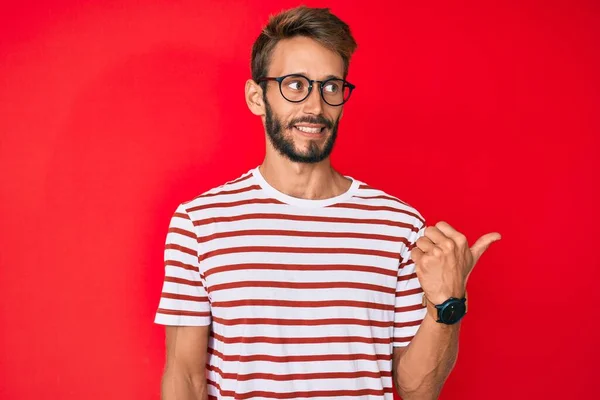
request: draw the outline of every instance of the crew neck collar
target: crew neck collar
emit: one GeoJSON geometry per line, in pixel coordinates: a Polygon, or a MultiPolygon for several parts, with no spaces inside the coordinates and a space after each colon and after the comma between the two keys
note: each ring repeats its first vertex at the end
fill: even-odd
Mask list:
{"type": "Polygon", "coordinates": [[[356,192],[360,184],[360,182],[349,176],[344,176],[352,181],[350,188],[345,192],[337,196],[325,199],[306,199],[290,196],[272,187],[263,177],[258,167],[257,167],[251,170],[252,174],[261,188],[270,196],[282,202],[287,204],[304,208],[317,208],[329,206],[350,199],[356,192]]]}

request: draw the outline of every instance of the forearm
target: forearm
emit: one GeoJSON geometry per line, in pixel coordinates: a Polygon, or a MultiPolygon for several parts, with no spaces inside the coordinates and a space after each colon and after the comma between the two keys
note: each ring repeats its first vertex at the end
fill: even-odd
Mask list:
{"type": "Polygon", "coordinates": [[[394,378],[398,392],[404,400],[423,399],[436,399],[439,395],[443,385],[455,364],[458,352],[459,323],[452,325],[447,325],[436,322],[435,311],[429,306],[427,314],[414,338],[402,356],[394,360],[394,378]]]}
{"type": "Polygon", "coordinates": [[[161,388],[161,400],[208,400],[206,376],[190,376],[173,368],[167,368],[163,376],[161,388]]]}

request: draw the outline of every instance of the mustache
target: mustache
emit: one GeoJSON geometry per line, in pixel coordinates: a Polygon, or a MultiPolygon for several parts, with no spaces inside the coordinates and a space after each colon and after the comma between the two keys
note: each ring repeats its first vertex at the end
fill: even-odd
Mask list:
{"type": "Polygon", "coordinates": [[[292,120],[287,126],[288,129],[292,129],[294,125],[301,123],[320,124],[324,125],[328,129],[333,129],[333,122],[321,115],[313,116],[314,117],[308,116],[302,117],[292,120]]]}

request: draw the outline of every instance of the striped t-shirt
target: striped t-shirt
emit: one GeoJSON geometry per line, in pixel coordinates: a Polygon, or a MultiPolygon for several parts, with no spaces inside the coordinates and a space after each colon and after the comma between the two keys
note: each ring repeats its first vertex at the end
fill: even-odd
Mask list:
{"type": "Polygon", "coordinates": [[[178,326],[211,326],[207,367],[208,394],[210,399],[289,399],[300,398],[323,399],[339,398],[393,399],[392,356],[394,346],[406,346],[415,334],[427,310],[422,305],[422,294],[409,251],[425,229],[425,220],[415,209],[400,200],[350,177],[352,184],[348,191],[336,197],[322,200],[310,200],[291,197],[270,186],[256,167],[240,177],[180,205],[172,217],[166,240],[164,285],[155,323],[178,326]]]}

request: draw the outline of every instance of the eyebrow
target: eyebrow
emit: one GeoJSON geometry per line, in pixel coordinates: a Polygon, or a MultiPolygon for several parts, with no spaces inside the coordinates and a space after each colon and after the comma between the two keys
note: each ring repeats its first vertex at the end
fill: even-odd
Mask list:
{"type": "MultiPolygon", "coordinates": [[[[323,79],[322,80],[324,81],[330,79],[339,79],[341,80],[344,79],[335,75],[328,75],[323,79]]],[[[292,72],[294,73],[286,74],[287,75],[299,75],[305,76],[309,75],[303,72],[292,72]]]]}

